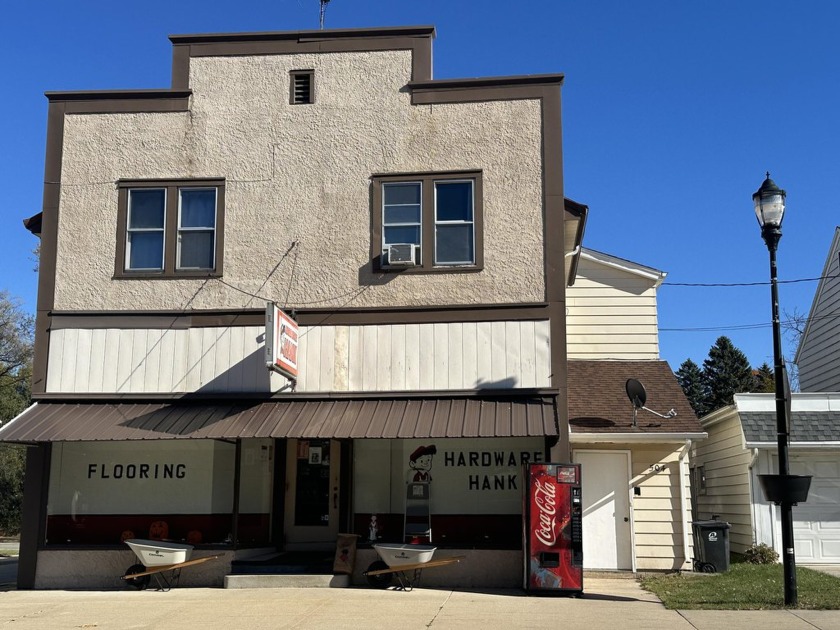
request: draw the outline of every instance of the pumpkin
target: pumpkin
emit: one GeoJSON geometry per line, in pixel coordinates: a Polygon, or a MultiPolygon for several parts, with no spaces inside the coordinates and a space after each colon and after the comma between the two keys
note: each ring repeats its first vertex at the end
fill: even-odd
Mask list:
{"type": "Polygon", "coordinates": [[[151,523],[149,530],[149,539],[154,540],[163,540],[169,538],[169,533],[168,522],[160,520],[151,523]]]}

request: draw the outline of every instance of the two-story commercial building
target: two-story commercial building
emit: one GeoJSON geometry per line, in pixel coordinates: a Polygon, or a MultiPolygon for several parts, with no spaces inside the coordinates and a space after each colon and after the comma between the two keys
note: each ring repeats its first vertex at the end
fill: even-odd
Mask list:
{"type": "MultiPolygon", "coordinates": [[[[518,586],[522,576],[522,465],[530,461],[570,461],[566,287],[576,273],[587,208],[563,198],[560,75],[435,80],[432,76],[433,27],[173,36],[172,88],[156,90],[50,93],[43,212],[29,224],[42,238],[32,407],[0,430],[0,440],[29,444],[19,587],[116,586],[131,557],[122,539],[159,537],[195,543],[196,555],[223,555],[184,574],[185,584],[220,585],[235,561],[266,550],[333,549],[338,532],[358,533],[362,540],[404,541],[406,482],[428,483],[431,538],[442,556],[466,554],[464,563],[428,576],[431,583],[467,586],[518,586]],[[266,303],[274,303],[298,323],[293,369],[280,375],[266,366],[266,303]]],[[[578,390],[583,401],[597,395],[598,383],[586,382],[578,390]]],[[[686,547],[668,543],[666,553],[685,554],[686,547]]]]}

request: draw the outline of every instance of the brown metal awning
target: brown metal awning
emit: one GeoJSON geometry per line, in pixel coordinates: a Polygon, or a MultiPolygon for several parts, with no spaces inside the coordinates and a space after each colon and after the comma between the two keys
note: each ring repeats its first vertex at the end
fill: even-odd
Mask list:
{"type": "Polygon", "coordinates": [[[35,404],[0,429],[0,442],[36,443],[40,442],[181,439],[296,438],[434,438],[557,436],[557,400],[555,395],[505,396],[360,398],[250,401],[215,400],[139,401],[42,401],[35,404]]]}

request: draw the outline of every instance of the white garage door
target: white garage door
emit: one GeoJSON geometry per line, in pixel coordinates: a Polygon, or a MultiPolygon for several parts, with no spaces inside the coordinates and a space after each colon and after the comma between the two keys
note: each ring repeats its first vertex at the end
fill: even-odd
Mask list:
{"type": "Polygon", "coordinates": [[[792,454],[790,460],[791,474],[813,475],[808,501],[793,507],[794,534],[796,561],[801,564],[816,563],[840,563],[840,457],[835,453],[831,455],[801,454],[792,454]]]}

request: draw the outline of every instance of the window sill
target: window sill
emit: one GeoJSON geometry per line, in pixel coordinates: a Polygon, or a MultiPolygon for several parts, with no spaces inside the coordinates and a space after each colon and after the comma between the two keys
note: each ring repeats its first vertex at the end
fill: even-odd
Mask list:
{"type": "Polygon", "coordinates": [[[133,272],[127,271],[116,273],[112,276],[112,280],[147,280],[151,279],[164,280],[198,279],[215,278],[220,278],[224,275],[220,272],[210,270],[206,271],[189,271],[167,272],[147,272],[143,271],[133,272]]]}
{"type": "Polygon", "coordinates": [[[384,267],[374,262],[373,270],[377,273],[410,274],[447,274],[470,273],[475,273],[483,271],[483,266],[472,265],[454,266],[442,266],[428,267],[418,266],[401,268],[397,267],[384,267]]]}

